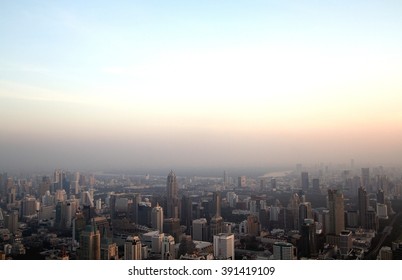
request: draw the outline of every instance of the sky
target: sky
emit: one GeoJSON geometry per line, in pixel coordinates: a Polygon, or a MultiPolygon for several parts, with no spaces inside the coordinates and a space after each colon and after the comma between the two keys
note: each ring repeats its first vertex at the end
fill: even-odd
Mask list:
{"type": "Polygon", "coordinates": [[[183,168],[216,168],[220,169],[266,167],[302,164],[348,162],[352,159],[363,165],[400,165],[402,150],[402,1],[210,1],[3,1],[0,8],[0,170],[54,168],[101,170],[162,168],[179,170],[183,168]]]}

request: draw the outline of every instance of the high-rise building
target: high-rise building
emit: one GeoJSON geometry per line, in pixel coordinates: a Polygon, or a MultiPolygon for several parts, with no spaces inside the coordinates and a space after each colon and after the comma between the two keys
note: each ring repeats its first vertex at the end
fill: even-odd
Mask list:
{"type": "Polygon", "coordinates": [[[301,235],[300,246],[299,255],[300,257],[313,258],[317,257],[318,253],[318,249],[316,233],[316,227],[315,223],[313,219],[304,219],[304,221],[301,227],[301,235]]]}
{"type": "Polygon", "coordinates": [[[232,234],[225,233],[221,233],[213,236],[213,241],[214,255],[215,259],[230,260],[234,260],[235,256],[234,245],[234,235],[232,234]]]}
{"type": "Polygon", "coordinates": [[[152,227],[157,230],[161,233],[163,232],[163,211],[162,207],[158,206],[160,205],[158,204],[152,209],[151,218],[152,227]]]}
{"type": "Polygon", "coordinates": [[[36,214],[36,207],[37,203],[35,197],[24,197],[22,201],[21,208],[22,206],[21,217],[25,217],[32,216],[36,214]]]}
{"type": "Polygon", "coordinates": [[[301,187],[303,191],[307,191],[309,188],[309,181],[308,172],[302,172],[301,175],[301,187]]]}
{"type": "Polygon", "coordinates": [[[140,238],[137,236],[128,236],[125,243],[124,244],[124,259],[127,260],[141,260],[142,258],[142,244],[140,238]]]}
{"type": "Polygon", "coordinates": [[[208,226],[207,221],[205,218],[201,218],[192,221],[192,238],[193,240],[202,241],[208,241],[208,226]]]}
{"type": "Polygon", "coordinates": [[[258,236],[260,233],[260,224],[258,220],[257,216],[253,215],[249,215],[247,218],[246,222],[247,224],[247,233],[251,236],[258,236]]]}
{"type": "Polygon", "coordinates": [[[283,242],[275,242],[273,246],[273,254],[274,260],[295,260],[296,258],[296,247],[294,247],[291,243],[283,242]]]}
{"type": "Polygon", "coordinates": [[[112,241],[111,238],[108,238],[106,233],[104,229],[103,237],[101,239],[101,249],[100,247],[101,253],[101,260],[117,260],[119,259],[118,252],[118,248],[117,244],[112,241]]]}
{"type": "Polygon", "coordinates": [[[12,211],[12,212],[6,215],[5,216],[5,226],[10,232],[14,234],[17,232],[18,228],[19,221],[18,220],[18,211],[12,211]]]}
{"type": "Polygon", "coordinates": [[[162,243],[162,251],[161,249],[162,259],[165,260],[171,260],[175,259],[175,240],[173,236],[169,235],[165,235],[163,238],[162,243]]]}
{"type": "Polygon", "coordinates": [[[100,234],[99,230],[97,230],[95,225],[94,223],[91,225],[87,225],[83,231],[81,232],[79,244],[80,246],[78,253],[78,258],[82,260],[100,260],[100,234]]]}
{"type": "Polygon", "coordinates": [[[163,232],[170,235],[174,237],[175,242],[179,243],[181,235],[180,220],[177,218],[169,218],[163,220],[163,232]]]}
{"type": "Polygon", "coordinates": [[[302,226],[306,218],[307,219],[312,219],[313,217],[312,209],[311,204],[310,202],[299,203],[299,209],[298,214],[299,212],[299,218],[298,223],[300,227],[302,226]]]}
{"type": "Polygon", "coordinates": [[[172,171],[168,174],[167,181],[167,218],[179,218],[179,209],[180,211],[179,205],[178,188],[177,181],[175,173],[172,171]]]}
{"type": "Polygon", "coordinates": [[[238,187],[246,187],[247,185],[247,183],[246,176],[239,176],[238,179],[238,187]]]}
{"type": "Polygon", "coordinates": [[[215,215],[211,218],[210,223],[210,239],[212,242],[213,236],[222,233],[224,230],[224,221],[221,215],[221,197],[220,192],[215,192],[213,198],[213,211],[215,211],[215,215]]]}
{"type": "Polygon", "coordinates": [[[190,234],[191,230],[191,226],[193,218],[192,204],[192,199],[191,197],[187,195],[183,195],[181,199],[181,212],[180,210],[181,216],[180,214],[181,225],[185,226],[186,228],[186,234],[190,234]]]}
{"type": "Polygon", "coordinates": [[[344,220],[344,198],[342,193],[338,190],[334,190],[328,189],[328,201],[329,217],[328,234],[337,235],[339,235],[344,228],[345,225],[344,220]]]}
{"type": "Polygon", "coordinates": [[[353,232],[344,230],[345,231],[341,231],[340,236],[339,243],[340,255],[344,257],[346,257],[350,252],[352,248],[352,233],[353,232]]]}
{"type": "Polygon", "coordinates": [[[368,227],[367,220],[367,213],[369,202],[368,196],[367,193],[366,188],[361,186],[358,190],[358,200],[359,220],[359,226],[365,229],[369,228],[368,227]]]}

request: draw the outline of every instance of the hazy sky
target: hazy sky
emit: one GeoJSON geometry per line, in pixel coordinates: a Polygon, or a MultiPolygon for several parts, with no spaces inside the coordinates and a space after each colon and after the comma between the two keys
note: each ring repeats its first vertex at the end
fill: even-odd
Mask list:
{"type": "Polygon", "coordinates": [[[43,167],[47,168],[128,169],[155,167],[179,169],[186,167],[216,167],[221,168],[327,162],[348,162],[353,157],[358,164],[400,164],[402,151],[402,1],[390,1],[139,1],[42,1],[3,1],[0,7],[0,169],[43,167]]]}

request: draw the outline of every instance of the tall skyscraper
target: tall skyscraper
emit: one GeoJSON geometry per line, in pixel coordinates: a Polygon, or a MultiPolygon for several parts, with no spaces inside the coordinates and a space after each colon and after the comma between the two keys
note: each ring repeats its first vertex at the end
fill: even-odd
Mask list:
{"type": "Polygon", "coordinates": [[[201,218],[192,221],[192,236],[193,240],[200,241],[208,241],[208,228],[207,221],[205,218],[201,218]]]}
{"type": "Polygon", "coordinates": [[[344,220],[344,198],[342,193],[338,190],[334,190],[328,189],[328,199],[329,219],[329,223],[328,234],[337,235],[339,235],[344,228],[345,225],[344,220]]]}
{"type": "Polygon", "coordinates": [[[142,245],[141,241],[138,236],[128,236],[124,245],[124,259],[127,260],[141,260],[142,258],[142,245]]]}
{"type": "Polygon", "coordinates": [[[299,253],[300,257],[313,258],[317,257],[318,253],[318,249],[316,233],[316,227],[315,223],[313,219],[305,219],[301,227],[301,237],[300,248],[299,253]]]}
{"type": "Polygon", "coordinates": [[[181,225],[184,225],[186,228],[186,234],[190,234],[191,230],[191,226],[193,218],[192,211],[192,199],[191,197],[187,195],[183,195],[181,199],[181,203],[180,204],[181,208],[180,215],[181,225]]]}
{"type": "Polygon", "coordinates": [[[234,260],[235,256],[234,245],[234,235],[232,234],[225,233],[221,233],[213,236],[213,242],[214,256],[216,259],[229,260],[234,260]]]}
{"type": "Polygon", "coordinates": [[[152,209],[151,218],[152,227],[159,231],[159,233],[162,233],[163,231],[163,211],[162,207],[158,206],[160,205],[158,204],[152,209]]]}
{"type": "Polygon", "coordinates": [[[224,229],[224,222],[222,217],[221,216],[221,196],[220,192],[215,192],[214,195],[213,199],[213,203],[215,214],[211,219],[210,222],[210,239],[212,242],[214,235],[216,235],[222,233],[224,229]]]}
{"type": "Polygon", "coordinates": [[[345,231],[341,231],[340,236],[339,247],[341,256],[345,257],[346,256],[349,254],[352,248],[352,233],[353,232],[344,230],[345,231]]]}
{"type": "Polygon", "coordinates": [[[164,260],[174,260],[175,258],[175,240],[173,236],[169,235],[165,235],[162,240],[162,247],[161,252],[163,261],[164,260]]]}
{"type": "Polygon", "coordinates": [[[90,225],[86,226],[85,230],[81,232],[79,244],[80,244],[79,252],[78,255],[79,259],[84,260],[100,260],[100,239],[101,241],[99,229],[98,231],[94,223],[91,224],[93,225],[90,225]]]}
{"type": "Polygon", "coordinates": [[[179,218],[179,205],[178,188],[177,181],[175,173],[172,171],[168,174],[167,181],[167,218],[179,218]]]}
{"type": "Polygon", "coordinates": [[[303,191],[307,191],[309,188],[309,181],[308,172],[302,172],[301,175],[301,187],[303,191]]]}
{"type": "Polygon", "coordinates": [[[368,228],[367,221],[367,213],[369,202],[369,200],[366,189],[365,187],[361,186],[358,190],[358,199],[359,219],[359,224],[362,228],[366,229],[368,228]]]}

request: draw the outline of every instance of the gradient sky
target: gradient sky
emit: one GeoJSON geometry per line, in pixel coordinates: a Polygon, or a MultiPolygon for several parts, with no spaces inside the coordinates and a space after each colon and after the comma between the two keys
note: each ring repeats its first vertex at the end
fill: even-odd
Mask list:
{"type": "Polygon", "coordinates": [[[3,1],[0,7],[0,170],[34,168],[134,169],[155,167],[180,169],[186,167],[214,167],[218,168],[268,166],[300,163],[348,162],[353,158],[356,163],[369,164],[400,165],[402,150],[402,1],[216,1],[3,1]]]}

